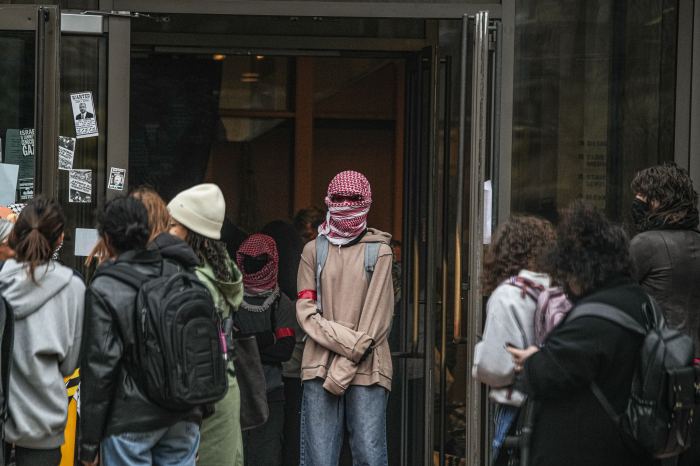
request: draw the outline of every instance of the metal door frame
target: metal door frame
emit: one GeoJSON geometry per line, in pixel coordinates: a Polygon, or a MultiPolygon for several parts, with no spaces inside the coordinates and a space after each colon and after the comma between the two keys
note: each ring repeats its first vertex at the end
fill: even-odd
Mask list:
{"type": "Polygon", "coordinates": [[[57,154],[59,99],[59,78],[60,22],[60,9],[56,6],[20,5],[0,5],[0,30],[35,31],[36,46],[35,53],[36,60],[35,71],[34,112],[35,147],[34,161],[35,165],[34,182],[34,194],[44,193],[50,196],[55,196],[57,186],[54,172],[57,168],[57,154]]]}

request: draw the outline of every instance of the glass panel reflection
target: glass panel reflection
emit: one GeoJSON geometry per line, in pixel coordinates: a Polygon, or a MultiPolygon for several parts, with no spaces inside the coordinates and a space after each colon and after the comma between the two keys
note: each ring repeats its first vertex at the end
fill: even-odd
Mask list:
{"type": "Polygon", "coordinates": [[[533,213],[556,219],[556,211],[578,198],[582,198],[605,210],[613,218],[621,220],[627,212],[629,183],[635,170],[673,158],[673,107],[675,88],[675,58],[677,15],[677,2],[662,0],[588,2],[583,0],[553,1],[549,0],[518,1],[516,5],[512,211],[533,213]]]}

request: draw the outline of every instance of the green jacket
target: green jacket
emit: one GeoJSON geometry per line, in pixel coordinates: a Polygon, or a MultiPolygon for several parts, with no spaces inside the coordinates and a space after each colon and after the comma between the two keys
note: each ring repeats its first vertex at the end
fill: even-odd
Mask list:
{"type": "Polygon", "coordinates": [[[228,257],[227,261],[233,273],[234,280],[230,282],[222,281],[216,278],[214,271],[210,264],[206,263],[196,269],[196,274],[199,279],[209,290],[213,298],[215,306],[222,318],[228,317],[231,312],[235,312],[241,304],[243,297],[243,293],[242,274],[232,260],[228,257]]]}

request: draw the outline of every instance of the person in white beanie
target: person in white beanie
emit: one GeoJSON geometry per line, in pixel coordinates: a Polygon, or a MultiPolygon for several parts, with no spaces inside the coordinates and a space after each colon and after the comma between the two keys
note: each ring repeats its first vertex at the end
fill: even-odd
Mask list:
{"type": "MultiPolygon", "coordinates": [[[[200,184],[178,194],[167,206],[171,216],[170,233],[189,243],[202,264],[196,270],[197,276],[207,287],[211,293],[216,307],[223,321],[239,307],[243,298],[242,274],[231,259],[224,243],[220,241],[225,214],[225,199],[219,187],[214,184],[200,184]]],[[[244,462],[242,436],[240,422],[240,391],[231,365],[229,369],[229,389],[225,398],[214,406],[214,414],[203,421],[201,428],[201,440],[199,452],[199,464],[210,466],[242,466],[244,462]]]]}

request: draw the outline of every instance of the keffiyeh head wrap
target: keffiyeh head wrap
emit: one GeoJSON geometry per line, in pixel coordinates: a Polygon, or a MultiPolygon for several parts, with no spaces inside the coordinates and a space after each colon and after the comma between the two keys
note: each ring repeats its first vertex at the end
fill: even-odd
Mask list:
{"type": "Polygon", "coordinates": [[[243,282],[246,293],[260,293],[273,290],[277,287],[278,271],[278,254],[275,241],[269,235],[259,234],[253,234],[243,242],[236,255],[236,260],[243,275],[243,282]],[[256,271],[246,270],[245,264],[246,262],[246,257],[253,258],[262,258],[266,257],[267,261],[263,267],[256,271]]]}
{"type": "Polygon", "coordinates": [[[331,243],[337,245],[344,245],[350,243],[364,232],[367,228],[367,217],[372,202],[370,182],[361,173],[353,171],[344,171],[335,176],[329,185],[325,202],[328,208],[326,220],[318,229],[319,234],[326,236],[331,243]],[[338,201],[337,197],[344,197],[343,201],[338,201]]]}

